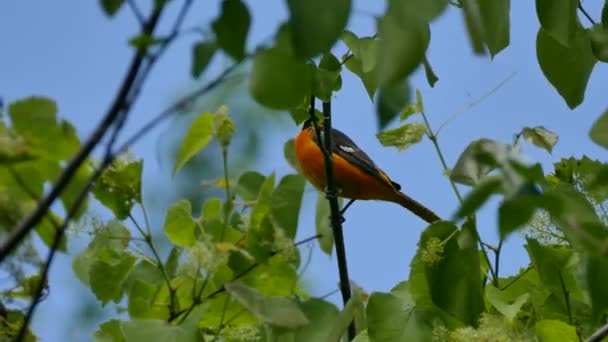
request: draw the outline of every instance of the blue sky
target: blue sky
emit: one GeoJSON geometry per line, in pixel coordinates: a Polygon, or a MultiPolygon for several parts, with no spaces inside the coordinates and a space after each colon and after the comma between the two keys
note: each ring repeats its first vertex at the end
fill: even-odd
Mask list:
{"type": "MultiPolygon", "coordinates": [[[[571,111],[544,78],[536,60],[535,46],[536,34],[539,26],[532,1],[513,1],[511,5],[511,45],[493,60],[472,55],[460,12],[452,8],[431,25],[432,38],[428,56],[440,80],[432,90],[420,70],[411,77],[411,86],[421,89],[428,118],[435,130],[456,112],[462,113],[441,131],[439,142],[450,166],[470,141],[485,137],[508,143],[522,127],[542,125],[560,135],[560,139],[552,155],[525,144],[523,153],[532,161],[541,161],[546,171],[551,169],[551,163],[562,157],[587,155],[601,160],[606,153],[591,143],[587,136],[591,124],[607,107],[605,82],[608,72],[606,65],[597,65],[589,82],[584,103],[571,111]],[[513,74],[512,78],[496,92],[472,108],[462,110],[513,74]]],[[[88,135],[105,111],[116,90],[133,52],[126,42],[137,30],[136,22],[128,10],[123,10],[114,19],[108,20],[98,8],[97,1],[42,1],[23,0],[0,2],[0,95],[6,103],[31,95],[46,95],[58,101],[61,116],[75,124],[82,138],[88,135]]],[[[457,202],[431,143],[427,140],[403,152],[381,147],[374,136],[377,131],[374,109],[358,79],[346,70],[342,89],[334,98],[334,126],[347,133],[393,178],[403,185],[405,192],[432,208],[442,216],[449,217],[457,207],[457,202]]],[[[387,291],[398,282],[408,277],[409,264],[424,223],[397,205],[379,202],[358,202],[348,212],[345,225],[346,246],[351,278],[367,291],[387,291]]],[[[177,42],[154,69],[128,121],[123,138],[161,110],[193,83],[189,74],[191,37],[185,37],[177,42]]],[[[58,341],[64,336],[81,339],[90,336],[90,331],[71,326],[68,311],[76,306],[82,296],[93,295],[73,277],[69,257],[62,256],[54,266],[51,275],[51,294],[40,306],[34,322],[34,328],[43,341],[58,341]],[[56,319],[57,307],[66,308],[61,320],[56,319]]],[[[288,18],[284,2],[277,0],[255,1],[246,1],[253,18],[248,44],[251,49],[270,38],[279,22],[288,18]]],[[[269,134],[263,142],[262,163],[253,167],[264,174],[275,170],[281,175],[292,171],[283,159],[282,144],[300,130],[287,120],[286,128],[269,134]]],[[[326,256],[313,245],[311,262],[305,276],[313,295],[322,295],[337,288],[336,258],[326,256]]],[[[134,154],[145,159],[144,188],[154,180],[172,181],[169,170],[162,169],[156,159],[158,139],[166,126],[160,126],[132,147],[134,154]]],[[[355,0],[348,28],[359,36],[374,34],[375,16],[383,12],[384,2],[373,0],[355,0]]],[[[519,237],[513,237],[505,247],[500,271],[504,275],[512,274],[528,262],[519,237]]],[[[186,27],[209,23],[217,14],[219,1],[207,2],[198,1],[188,16],[186,27]]],[[[308,186],[302,210],[298,236],[302,238],[313,235],[315,190],[308,186]]],[[[492,201],[480,213],[478,222],[482,237],[489,243],[496,242],[496,201],[492,201]]],[[[598,19],[603,1],[585,1],[588,12],[598,19]]],[[[227,64],[225,60],[216,58],[210,74],[227,64]]],[[[174,15],[181,1],[176,0],[165,19],[174,15]]],[[[346,49],[338,43],[334,52],[340,56],[346,49]]],[[[337,303],[340,299],[337,294],[329,298],[337,303]]]]}

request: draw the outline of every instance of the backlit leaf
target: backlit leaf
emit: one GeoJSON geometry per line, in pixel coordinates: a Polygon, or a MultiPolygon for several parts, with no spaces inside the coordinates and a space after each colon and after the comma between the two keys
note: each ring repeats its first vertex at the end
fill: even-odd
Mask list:
{"type": "Polygon", "coordinates": [[[194,77],[199,77],[203,72],[207,66],[210,62],[217,49],[217,43],[213,41],[202,41],[194,44],[192,48],[192,58],[191,75],[194,77]]]}
{"type": "Polygon", "coordinates": [[[307,318],[295,302],[286,297],[278,297],[266,296],[255,289],[239,283],[230,282],[225,285],[226,289],[232,296],[252,313],[261,320],[276,326],[293,329],[307,325],[309,322],[307,318]]]}
{"type": "Polygon", "coordinates": [[[409,101],[410,95],[410,89],[407,82],[397,82],[393,84],[381,87],[377,98],[376,107],[376,115],[379,129],[383,129],[399,114],[409,101]]]}
{"type": "Polygon", "coordinates": [[[525,127],[522,131],[523,137],[529,142],[533,144],[538,147],[542,148],[551,153],[553,148],[558,142],[558,135],[548,130],[542,126],[531,127],[525,127]]]}
{"type": "Polygon", "coordinates": [[[544,319],[536,322],[535,327],[535,331],[538,337],[541,342],[551,342],[555,341],[568,342],[576,342],[580,341],[576,331],[575,327],[571,326],[564,322],[557,320],[552,320],[544,319]]]}
{"type": "Polygon", "coordinates": [[[126,156],[121,156],[112,163],[103,173],[95,183],[93,190],[94,196],[105,206],[112,210],[118,219],[125,219],[129,214],[133,206],[137,203],[141,203],[141,176],[143,164],[143,160],[134,160],[126,156]]]}
{"type": "Polygon", "coordinates": [[[383,146],[394,146],[400,151],[405,149],[412,145],[421,141],[426,131],[426,127],[423,123],[417,122],[402,125],[401,127],[380,132],[375,135],[383,146]]]}
{"type": "Polygon", "coordinates": [[[281,179],[278,185],[271,195],[272,211],[272,216],[276,227],[283,229],[287,237],[293,239],[296,234],[299,215],[305,183],[304,177],[300,175],[293,175],[287,175],[281,179]]]}
{"type": "Polygon", "coordinates": [[[206,112],[199,115],[192,123],[180,147],[173,169],[173,176],[195,155],[208,145],[212,141],[214,126],[214,116],[211,114],[206,112]]]}
{"type": "Polygon", "coordinates": [[[577,13],[578,0],[562,0],[558,1],[548,0],[536,0],[536,12],[542,28],[545,32],[560,44],[565,47],[570,46],[576,36],[579,24],[576,11],[577,13]]]}
{"type": "Polygon", "coordinates": [[[195,223],[192,217],[191,210],[191,203],[187,200],[180,200],[167,209],[167,211],[164,223],[164,231],[170,241],[179,246],[185,247],[192,246],[196,240],[195,233],[195,223]]]}
{"type": "Polygon", "coordinates": [[[315,218],[315,230],[316,234],[320,234],[321,236],[318,240],[319,245],[322,251],[328,255],[332,255],[334,241],[333,232],[331,228],[330,217],[330,209],[328,201],[325,197],[325,193],[319,192],[317,199],[316,205],[315,218]]]}

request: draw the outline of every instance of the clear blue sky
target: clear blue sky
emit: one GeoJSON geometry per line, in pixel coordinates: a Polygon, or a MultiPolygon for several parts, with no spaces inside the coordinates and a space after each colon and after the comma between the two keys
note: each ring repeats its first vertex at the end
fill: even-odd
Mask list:
{"type": "MultiPolygon", "coordinates": [[[[487,137],[508,143],[523,126],[543,125],[560,135],[560,140],[552,156],[529,145],[524,145],[524,152],[531,161],[540,161],[548,171],[552,162],[562,157],[587,155],[602,159],[606,154],[588,140],[588,131],[592,123],[607,107],[605,82],[608,77],[606,65],[597,65],[589,83],[584,103],[574,111],[569,110],[557,93],[543,77],[535,58],[535,42],[538,26],[533,1],[512,1],[511,20],[511,45],[493,60],[472,55],[460,12],[452,8],[433,24],[429,58],[440,80],[432,90],[419,70],[412,78],[410,83],[422,91],[428,116],[434,129],[439,127],[446,119],[486,93],[515,72],[514,77],[498,91],[473,108],[465,111],[442,131],[438,139],[451,167],[470,140],[487,137]]],[[[6,103],[31,95],[47,95],[58,101],[61,116],[75,123],[82,138],[88,135],[106,109],[121,79],[132,52],[126,42],[136,31],[136,22],[127,9],[111,20],[106,19],[94,1],[21,1],[0,2],[0,95],[6,103]]],[[[457,201],[442,171],[437,155],[428,139],[400,154],[394,149],[382,148],[375,138],[376,129],[374,109],[358,80],[346,71],[343,86],[334,101],[334,126],[349,134],[393,178],[404,186],[405,192],[434,209],[442,216],[449,217],[457,207],[457,201]]],[[[345,233],[351,279],[368,291],[385,291],[408,277],[409,265],[420,233],[425,224],[397,205],[377,202],[359,202],[348,212],[345,233]]],[[[43,341],[56,341],[66,337],[76,340],[89,339],[91,331],[70,325],[69,313],[83,297],[93,295],[73,277],[68,257],[62,256],[51,270],[51,294],[40,306],[33,326],[43,341]],[[57,317],[58,307],[62,307],[61,318],[57,317]]],[[[127,125],[127,134],[164,107],[191,83],[189,72],[191,38],[185,38],[174,45],[154,70],[127,125]]],[[[251,49],[271,36],[280,20],[288,18],[284,2],[277,0],[255,1],[246,1],[254,18],[248,44],[251,49]]],[[[326,256],[314,245],[311,262],[305,276],[313,295],[321,295],[336,289],[337,277],[335,258],[326,256]]],[[[282,157],[282,143],[297,133],[298,128],[291,124],[288,129],[275,132],[263,142],[263,164],[255,167],[266,174],[273,170],[283,174],[291,171],[282,157]]],[[[144,191],[153,178],[171,182],[170,172],[159,168],[156,157],[158,138],[164,127],[159,127],[133,147],[134,154],[146,160],[144,175],[144,191]]],[[[383,12],[384,2],[373,0],[356,0],[348,28],[360,36],[374,34],[375,16],[383,12]]],[[[501,274],[511,274],[528,262],[518,237],[513,237],[505,247],[501,274]]],[[[299,237],[304,238],[314,234],[313,224],[315,192],[308,188],[301,214],[299,237]]],[[[219,1],[209,2],[197,1],[187,20],[188,26],[209,22],[217,13],[219,1]]],[[[495,200],[480,213],[479,222],[482,238],[491,243],[496,241],[495,200]]],[[[597,19],[604,1],[586,1],[585,6],[597,19]]],[[[343,46],[337,45],[335,50],[339,56],[344,52],[343,46]]],[[[175,10],[182,1],[175,0],[171,8],[175,10]]],[[[226,62],[216,59],[215,69],[226,62]]],[[[331,300],[340,302],[336,294],[331,300]]],[[[71,254],[79,252],[73,247],[71,254]]]]}

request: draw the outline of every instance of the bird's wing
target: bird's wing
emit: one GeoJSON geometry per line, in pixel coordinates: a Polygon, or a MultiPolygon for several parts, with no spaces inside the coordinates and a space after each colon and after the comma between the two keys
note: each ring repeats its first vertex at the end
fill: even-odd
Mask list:
{"type": "MultiPolygon", "coordinates": [[[[386,179],[391,182],[393,187],[400,191],[401,187],[398,183],[394,182],[378,167],[376,165],[368,155],[361,149],[345,134],[336,129],[332,129],[332,152],[338,155],[353,164],[357,166],[362,170],[375,177],[382,179],[386,179]]],[[[318,145],[321,144],[314,138],[318,145]]]]}

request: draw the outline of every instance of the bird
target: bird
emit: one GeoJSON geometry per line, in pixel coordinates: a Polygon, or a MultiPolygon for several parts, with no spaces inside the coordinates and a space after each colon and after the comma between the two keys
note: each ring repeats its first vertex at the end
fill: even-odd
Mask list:
{"type": "MultiPolygon", "coordinates": [[[[395,182],[381,169],[374,163],[372,159],[345,134],[338,130],[331,128],[331,149],[333,164],[333,170],[334,182],[338,196],[352,200],[343,210],[355,200],[377,200],[393,202],[401,205],[428,223],[432,223],[441,220],[439,216],[429,209],[401,191],[401,186],[395,182]]],[[[312,119],[308,119],[304,122],[301,130],[295,139],[294,144],[295,153],[302,173],[314,187],[322,191],[326,191],[326,175],[324,154],[322,148],[323,132],[321,124],[316,125],[319,131],[318,137],[312,119]]]]}

